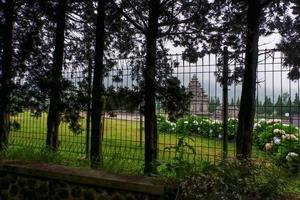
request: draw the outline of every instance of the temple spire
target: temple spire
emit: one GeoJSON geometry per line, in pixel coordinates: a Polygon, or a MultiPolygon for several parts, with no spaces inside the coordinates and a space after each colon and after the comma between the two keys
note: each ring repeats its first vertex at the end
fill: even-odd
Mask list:
{"type": "Polygon", "coordinates": [[[192,80],[198,80],[198,79],[196,74],[194,74],[192,78],[192,80]]]}

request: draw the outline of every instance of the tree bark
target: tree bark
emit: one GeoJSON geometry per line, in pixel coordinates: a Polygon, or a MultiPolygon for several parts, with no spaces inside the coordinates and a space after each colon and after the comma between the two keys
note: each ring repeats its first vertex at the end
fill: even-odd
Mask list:
{"type": "Polygon", "coordinates": [[[2,69],[0,76],[1,80],[0,97],[0,150],[5,148],[7,146],[8,142],[9,129],[10,129],[9,125],[10,117],[9,115],[10,111],[10,98],[12,87],[12,77],[13,79],[12,62],[13,49],[12,44],[13,26],[14,0],[6,0],[6,3],[3,4],[4,10],[4,15],[5,21],[3,25],[2,35],[3,43],[2,64],[2,69]]]}
{"type": "Polygon", "coordinates": [[[240,106],[238,128],[236,145],[237,149],[237,158],[242,159],[246,159],[251,157],[252,146],[252,142],[253,134],[252,135],[255,113],[255,107],[256,99],[255,101],[256,83],[256,74],[258,62],[258,52],[259,30],[259,26],[262,9],[259,0],[248,0],[247,23],[247,32],[245,62],[245,70],[243,79],[241,99],[240,106]]]}
{"type": "Polygon", "coordinates": [[[58,146],[58,132],[60,121],[60,113],[61,91],[61,84],[62,74],[64,50],[64,38],[65,24],[66,12],[67,0],[60,0],[57,7],[57,12],[55,18],[56,29],[55,32],[55,48],[53,56],[53,65],[51,71],[51,78],[50,99],[50,103],[47,121],[47,139],[46,144],[49,149],[53,150],[57,150],[58,146]]]}
{"type": "Polygon", "coordinates": [[[100,166],[102,159],[102,128],[101,119],[103,108],[103,101],[102,97],[104,92],[103,78],[104,74],[104,62],[105,28],[105,10],[106,0],[98,0],[97,14],[96,35],[95,61],[94,72],[93,77],[92,100],[92,119],[91,142],[91,155],[90,153],[91,161],[91,167],[95,168],[100,166]]]}
{"type": "Polygon", "coordinates": [[[158,149],[157,141],[158,142],[157,128],[156,115],[155,92],[155,84],[156,62],[156,57],[158,30],[158,24],[160,0],[149,0],[149,9],[148,28],[146,32],[146,67],[144,72],[145,86],[145,107],[144,112],[145,118],[144,122],[145,126],[145,166],[144,171],[145,175],[149,175],[157,170],[154,163],[157,159],[158,149]]]}

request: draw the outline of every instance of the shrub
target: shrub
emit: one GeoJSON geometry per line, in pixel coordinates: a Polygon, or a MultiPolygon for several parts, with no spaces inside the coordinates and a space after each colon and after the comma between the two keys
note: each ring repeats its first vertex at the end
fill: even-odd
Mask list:
{"type": "Polygon", "coordinates": [[[176,127],[176,123],[172,122],[170,122],[170,121],[166,119],[167,118],[161,115],[158,115],[157,118],[157,127],[159,132],[164,133],[171,133],[175,132],[176,127]]]}
{"type": "Polygon", "coordinates": [[[193,173],[182,182],[180,186],[181,199],[187,200],[218,199],[230,200],[241,199],[273,199],[286,187],[285,177],[279,169],[272,166],[253,164],[249,162],[242,163],[236,162],[225,163],[215,167],[212,166],[200,173],[193,173]]]}
{"type": "Polygon", "coordinates": [[[173,152],[174,156],[172,160],[168,162],[161,161],[160,160],[158,164],[160,165],[159,168],[160,173],[165,174],[176,177],[178,179],[179,179],[187,175],[193,168],[193,163],[195,163],[196,151],[193,144],[190,144],[189,141],[190,141],[194,142],[193,138],[183,135],[185,136],[182,136],[178,137],[178,141],[176,145],[170,146],[165,148],[165,150],[169,151],[170,153],[173,152]],[[194,157],[194,161],[195,162],[191,163],[187,156],[187,154],[189,154],[194,157]]]}
{"type": "Polygon", "coordinates": [[[254,127],[254,143],[259,149],[264,150],[271,154],[275,160],[276,164],[289,168],[291,172],[296,173],[300,166],[300,162],[299,158],[300,152],[299,136],[299,132],[298,128],[292,125],[288,124],[284,124],[279,120],[259,120],[254,127]]]}
{"type": "Polygon", "coordinates": [[[200,135],[208,137],[212,136],[212,132],[210,130],[211,123],[209,119],[204,117],[191,116],[187,116],[187,117],[179,119],[177,122],[177,133],[181,134],[194,135],[200,135]]]}
{"type": "MultiPolygon", "coordinates": [[[[223,132],[223,123],[217,120],[213,121],[207,118],[208,117],[194,116],[189,116],[182,118],[178,119],[175,123],[167,120],[166,117],[162,116],[158,116],[157,118],[158,126],[158,131],[162,133],[167,133],[171,134],[174,133],[184,135],[197,135],[205,137],[214,138],[219,138],[222,136],[223,132]]],[[[230,119],[228,122],[228,129],[229,139],[234,139],[234,138],[236,134],[237,120],[235,119],[230,119]]]]}
{"type": "Polygon", "coordinates": [[[228,139],[231,140],[235,139],[235,137],[237,133],[238,119],[234,118],[230,118],[228,121],[228,139]]]}

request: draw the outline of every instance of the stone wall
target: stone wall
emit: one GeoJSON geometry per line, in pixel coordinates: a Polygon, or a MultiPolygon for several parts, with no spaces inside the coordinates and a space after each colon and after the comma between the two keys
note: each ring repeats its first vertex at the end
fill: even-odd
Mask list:
{"type": "Polygon", "coordinates": [[[149,200],[164,199],[169,200],[174,199],[174,194],[165,191],[174,191],[172,190],[166,190],[164,186],[158,183],[157,180],[148,177],[136,176],[122,176],[94,170],[68,168],[60,166],[40,164],[1,163],[0,164],[0,200],[44,200],[76,199],[95,200],[149,200]]]}

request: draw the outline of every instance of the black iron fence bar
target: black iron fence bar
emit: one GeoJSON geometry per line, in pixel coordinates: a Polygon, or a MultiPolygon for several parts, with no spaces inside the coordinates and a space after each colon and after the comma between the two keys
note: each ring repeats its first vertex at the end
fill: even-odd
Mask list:
{"type": "Polygon", "coordinates": [[[228,155],[228,132],[227,134],[228,129],[227,125],[228,121],[228,52],[227,47],[224,48],[223,57],[223,159],[226,159],[228,155]]]}
{"type": "Polygon", "coordinates": [[[90,152],[90,134],[91,112],[91,102],[92,84],[92,62],[93,61],[89,60],[88,69],[88,73],[87,80],[88,84],[87,93],[88,98],[87,101],[86,121],[86,151],[86,158],[89,158],[90,152]]]}

